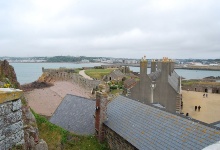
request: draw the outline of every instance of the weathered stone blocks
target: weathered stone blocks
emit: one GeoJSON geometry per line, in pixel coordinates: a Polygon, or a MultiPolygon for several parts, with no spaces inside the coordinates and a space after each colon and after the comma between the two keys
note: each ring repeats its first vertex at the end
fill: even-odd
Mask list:
{"type": "Polygon", "coordinates": [[[15,101],[12,102],[12,111],[15,111],[21,109],[22,105],[20,98],[19,100],[15,101]]]}
{"type": "Polygon", "coordinates": [[[5,148],[8,149],[12,147],[14,145],[15,145],[24,139],[24,131],[22,130],[6,138],[5,143],[5,148]]]}
{"type": "Polygon", "coordinates": [[[4,132],[5,136],[9,136],[13,134],[15,134],[23,129],[23,123],[24,122],[20,121],[16,123],[11,125],[6,128],[5,128],[4,132]]]}
{"type": "Polygon", "coordinates": [[[12,109],[12,102],[7,102],[0,105],[0,116],[2,116],[6,115],[10,113],[12,109]]]}
{"type": "Polygon", "coordinates": [[[4,118],[0,116],[0,128],[1,130],[4,125],[4,118]]]}
{"type": "Polygon", "coordinates": [[[0,129],[0,141],[4,139],[5,137],[4,133],[2,129],[0,129]]]}
{"type": "Polygon", "coordinates": [[[0,150],[5,150],[5,142],[4,141],[0,141],[0,150]]]}
{"type": "Polygon", "coordinates": [[[24,143],[24,133],[23,129],[22,112],[21,108],[22,106],[21,100],[17,98],[23,93],[21,91],[17,90],[10,89],[2,90],[0,88],[0,150],[7,150],[11,148],[15,145],[24,143]],[[14,100],[13,98],[14,96],[14,100]]]}
{"type": "Polygon", "coordinates": [[[9,124],[17,122],[22,119],[22,112],[23,111],[19,110],[13,113],[8,114],[5,118],[5,124],[9,124]]]}

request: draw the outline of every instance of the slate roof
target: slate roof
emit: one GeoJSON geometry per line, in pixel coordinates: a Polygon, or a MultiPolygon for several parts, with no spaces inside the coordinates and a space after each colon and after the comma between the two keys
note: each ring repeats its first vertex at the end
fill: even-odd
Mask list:
{"type": "MultiPolygon", "coordinates": [[[[180,76],[174,71],[171,73],[172,74],[168,76],[168,82],[173,88],[176,92],[179,92],[180,91],[179,78],[180,76]]],[[[158,70],[149,74],[148,73],[149,78],[153,81],[155,81],[159,78],[161,74],[161,70],[159,68],[158,70]]]]}
{"type": "Polygon", "coordinates": [[[161,74],[161,70],[159,68],[158,70],[149,74],[148,73],[149,78],[153,81],[157,81],[155,80],[158,79],[161,74]]]}
{"type": "Polygon", "coordinates": [[[210,126],[209,128],[207,124],[201,122],[173,114],[167,112],[141,103],[122,96],[119,96],[107,105],[107,114],[108,120],[104,124],[110,128],[134,146],[138,149],[142,150],[151,149],[155,150],[156,149],[201,149],[220,140],[220,130],[215,129],[210,126]]]}
{"type": "Polygon", "coordinates": [[[168,81],[169,83],[173,88],[176,92],[180,92],[180,88],[179,79],[180,77],[174,70],[169,77],[168,75],[168,81]]]}
{"type": "Polygon", "coordinates": [[[117,69],[118,70],[114,70],[107,76],[113,76],[111,77],[116,78],[121,77],[121,78],[125,76],[121,71],[117,69]]]}
{"type": "Polygon", "coordinates": [[[85,135],[94,134],[95,131],[94,122],[95,121],[93,116],[95,112],[95,101],[85,98],[68,94],[67,94],[53,115],[50,119],[50,122],[59,126],[69,131],[73,132],[77,134],[81,134],[85,135]]]}
{"type": "Polygon", "coordinates": [[[126,79],[124,82],[124,86],[127,88],[135,84],[136,84],[137,81],[134,79],[126,79]]]}
{"type": "Polygon", "coordinates": [[[211,125],[217,127],[219,127],[220,129],[220,121],[216,121],[218,122],[215,122],[209,125],[211,125]]]}

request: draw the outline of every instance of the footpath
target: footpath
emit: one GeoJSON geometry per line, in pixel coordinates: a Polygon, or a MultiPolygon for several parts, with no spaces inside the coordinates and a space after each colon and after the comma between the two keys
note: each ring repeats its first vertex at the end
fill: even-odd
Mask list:
{"type": "Polygon", "coordinates": [[[89,80],[93,80],[91,77],[85,74],[85,70],[81,70],[80,72],[79,70],[79,74],[85,78],[89,80]]]}

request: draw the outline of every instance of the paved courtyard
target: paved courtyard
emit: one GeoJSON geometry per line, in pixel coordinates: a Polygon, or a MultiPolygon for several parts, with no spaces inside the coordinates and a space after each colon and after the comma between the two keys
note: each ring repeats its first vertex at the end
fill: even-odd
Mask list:
{"type": "Polygon", "coordinates": [[[183,107],[182,111],[184,114],[189,113],[189,116],[195,119],[208,123],[212,123],[218,121],[220,121],[220,94],[216,94],[208,93],[208,97],[203,98],[203,94],[205,93],[200,92],[186,91],[182,91],[183,99],[183,107]],[[200,104],[201,108],[200,111],[195,111],[195,106],[199,106],[200,104]]]}

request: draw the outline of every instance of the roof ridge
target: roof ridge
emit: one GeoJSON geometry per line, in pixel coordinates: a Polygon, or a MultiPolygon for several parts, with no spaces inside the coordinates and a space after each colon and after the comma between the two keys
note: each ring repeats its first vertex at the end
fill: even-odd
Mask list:
{"type": "Polygon", "coordinates": [[[71,94],[68,93],[68,94],[67,93],[63,99],[68,95],[73,96],[86,99],[95,101],[95,99],[92,99],[80,96],[71,94]]]}
{"type": "MultiPolygon", "coordinates": [[[[166,109],[157,107],[157,106],[145,104],[135,100],[129,98],[123,95],[119,95],[114,99],[112,101],[116,100],[119,96],[132,100],[136,102],[147,106],[152,107],[156,109],[160,109],[158,110],[163,111],[171,114],[174,115],[178,116],[185,119],[190,120],[197,123],[204,125],[208,127],[210,127],[214,129],[220,130],[220,128],[218,127],[216,127],[211,124],[206,123],[199,120],[193,119],[195,118],[188,117],[184,115],[179,114],[167,111],[166,109]]],[[[220,121],[219,122],[220,124],[220,121]]]]}

